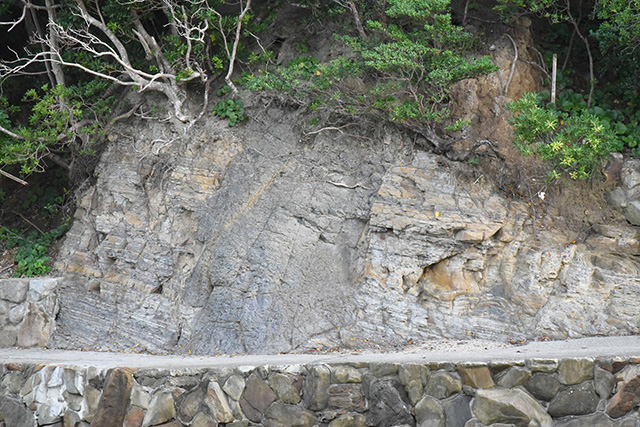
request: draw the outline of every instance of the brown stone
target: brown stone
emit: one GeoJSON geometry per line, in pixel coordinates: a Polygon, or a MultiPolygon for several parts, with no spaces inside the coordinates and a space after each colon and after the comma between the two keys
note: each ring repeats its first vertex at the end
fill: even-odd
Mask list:
{"type": "Polygon", "coordinates": [[[51,323],[50,318],[44,312],[41,307],[36,306],[33,302],[30,302],[28,311],[19,327],[17,338],[17,345],[20,347],[25,347],[46,346],[48,342],[51,323]]]}
{"type": "Polygon", "coordinates": [[[11,363],[8,363],[4,366],[10,371],[16,371],[23,372],[24,370],[24,368],[22,364],[11,363]]]}
{"type": "Polygon", "coordinates": [[[270,387],[256,375],[252,375],[247,379],[245,390],[241,399],[240,402],[241,407],[247,418],[253,422],[259,423],[262,419],[264,412],[276,399],[276,395],[270,387]]]}
{"type": "Polygon", "coordinates": [[[302,381],[300,377],[287,375],[280,373],[275,373],[269,376],[269,383],[271,387],[276,393],[280,401],[284,403],[295,404],[299,403],[301,401],[300,392],[302,381]]]}
{"type": "Polygon", "coordinates": [[[123,427],[141,427],[143,421],[144,415],[144,411],[140,408],[136,407],[132,407],[130,411],[127,414],[124,420],[123,427]]]}
{"type": "Polygon", "coordinates": [[[129,403],[133,379],[131,371],[121,368],[116,368],[108,372],[101,399],[100,399],[95,417],[91,422],[91,426],[108,427],[121,427],[123,423],[129,403]]]}
{"type": "Polygon", "coordinates": [[[588,380],[593,379],[593,368],[594,364],[592,359],[566,359],[559,365],[558,372],[558,378],[562,384],[569,385],[578,384],[588,380]]]}
{"type": "Polygon", "coordinates": [[[218,422],[225,423],[232,422],[234,418],[226,397],[219,384],[212,380],[209,383],[206,396],[205,401],[210,410],[212,415],[216,418],[218,422]]]}
{"type": "Polygon", "coordinates": [[[182,420],[189,422],[193,419],[196,414],[200,411],[201,405],[204,399],[205,395],[204,391],[200,388],[197,388],[186,395],[183,400],[178,411],[182,420]]]}
{"type": "Polygon", "coordinates": [[[614,374],[618,372],[624,368],[627,364],[627,360],[620,358],[601,358],[596,360],[597,365],[603,369],[614,374]]]}
{"type": "Polygon", "coordinates": [[[329,387],[329,394],[328,407],[330,408],[341,409],[349,411],[364,412],[367,408],[365,398],[363,394],[361,384],[335,384],[329,387]]]}
{"type": "Polygon", "coordinates": [[[613,418],[619,418],[631,411],[640,401],[640,366],[635,365],[629,367],[622,372],[622,378],[617,387],[617,391],[607,404],[606,410],[607,414],[613,418]]]}
{"type": "Polygon", "coordinates": [[[474,388],[480,388],[485,389],[494,387],[494,383],[489,369],[487,366],[467,367],[463,366],[459,366],[458,371],[464,384],[468,385],[474,388]]]}
{"type": "MultiPolygon", "coordinates": [[[[201,412],[194,417],[194,418],[191,424],[191,427],[217,427],[218,423],[213,420],[210,416],[201,412]]],[[[226,424],[229,425],[231,424],[226,424]]]]}

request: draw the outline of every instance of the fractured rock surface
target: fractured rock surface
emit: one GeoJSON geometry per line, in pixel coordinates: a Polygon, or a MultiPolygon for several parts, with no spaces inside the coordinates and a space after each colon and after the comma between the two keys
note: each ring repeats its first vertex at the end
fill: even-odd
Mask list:
{"type": "MultiPolygon", "coordinates": [[[[528,205],[502,197],[486,182],[468,179],[465,165],[440,158],[388,129],[375,141],[325,131],[307,140],[294,130],[295,114],[254,105],[256,120],[231,130],[222,122],[206,120],[191,128],[185,138],[166,124],[131,123],[103,154],[96,183],[81,195],[75,222],[64,243],[56,268],[67,276],[58,285],[58,315],[49,345],[62,348],[136,349],[154,352],[177,351],[205,354],[278,352],[315,348],[404,345],[411,340],[438,338],[528,339],[546,336],[553,338],[630,334],[640,327],[640,265],[635,257],[639,244],[635,227],[601,228],[577,243],[559,226],[539,226],[534,240],[528,205]]],[[[0,296],[8,311],[17,304],[0,296]]]]}

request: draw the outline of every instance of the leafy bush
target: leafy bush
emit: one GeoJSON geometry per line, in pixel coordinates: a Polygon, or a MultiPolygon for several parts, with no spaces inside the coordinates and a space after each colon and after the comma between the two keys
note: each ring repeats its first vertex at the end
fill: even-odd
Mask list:
{"type": "Polygon", "coordinates": [[[31,277],[44,275],[52,269],[49,265],[50,259],[48,255],[51,244],[65,233],[69,227],[67,220],[63,224],[45,233],[34,231],[25,236],[16,229],[10,229],[6,227],[0,227],[0,240],[5,241],[6,249],[18,248],[15,254],[14,259],[17,265],[16,273],[16,277],[26,276],[31,277]]]}
{"type": "Polygon", "coordinates": [[[245,114],[243,104],[241,100],[228,99],[217,102],[213,110],[213,114],[223,119],[228,119],[228,123],[229,127],[233,127],[239,122],[247,120],[248,118],[245,114]]]}
{"type": "Polygon", "coordinates": [[[548,177],[554,179],[566,174],[575,179],[589,178],[598,168],[603,157],[616,150],[621,146],[621,128],[616,129],[602,117],[604,110],[598,109],[599,115],[594,112],[596,108],[588,110],[580,104],[585,101],[580,99],[578,108],[567,111],[557,110],[553,104],[542,105],[543,97],[534,93],[527,93],[520,99],[509,104],[507,108],[514,112],[511,122],[515,127],[515,145],[524,155],[537,154],[542,160],[551,161],[553,168],[548,177]]]}

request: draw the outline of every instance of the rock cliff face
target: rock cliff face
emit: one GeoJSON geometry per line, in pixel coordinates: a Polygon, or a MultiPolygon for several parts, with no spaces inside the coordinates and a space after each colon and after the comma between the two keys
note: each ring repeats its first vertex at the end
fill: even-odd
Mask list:
{"type": "MultiPolygon", "coordinates": [[[[349,135],[349,128],[303,136],[295,124],[309,119],[256,97],[245,100],[251,121],[234,128],[210,116],[186,131],[180,124],[134,119],[111,134],[97,173],[97,181],[80,194],[75,221],[62,246],[56,267],[65,277],[57,291],[59,308],[50,345],[61,348],[134,349],[204,353],[280,352],[308,348],[355,347],[400,345],[426,338],[480,338],[512,340],[635,333],[640,326],[640,272],[638,228],[630,225],[586,224],[581,231],[570,230],[557,209],[550,208],[533,218],[528,198],[509,200],[468,164],[452,162],[388,127],[372,138],[349,135]]],[[[480,139],[490,135],[499,151],[507,149],[508,129],[503,111],[507,99],[538,88],[530,67],[518,62],[511,80],[512,45],[505,37],[496,39],[492,56],[500,71],[478,80],[463,81],[453,90],[455,116],[468,118],[480,132],[460,142],[461,150],[469,149],[480,139]],[[506,81],[513,81],[506,95],[506,81]]],[[[626,214],[632,224],[640,165],[617,158],[608,178],[610,186],[622,182],[609,199],[626,214]]],[[[520,57],[526,57],[530,30],[524,21],[516,38],[520,57]]],[[[603,199],[596,209],[610,210],[603,199]]]]}
{"type": "Polygon", "coordinates": [[[254,104],[252,121],[236,129],[210,118],[183,135],[166,124],[132,122],[117,135],[103,156],[96,184],[83,193],[72,229],[65,241],[56,267],[67,276],[59,288],[59,310],[50,346],[65,348],[137,348],[152,351],[190,351],[198,353],[282,352],[311,347],[402,345],[414,340],[438,337],[508,339],[556,338],[633,333],[640,327],[638,241],[636,227],[592,226],[588,237],[577,240],[552,214],[538,220],[534,239],[529,206],[500,196],[485,180],[470,178],[467,165],[449,161],[423,150],[389,129],[378,141],[325,132],[303,139],[292,124],[304,118],[274,108],[254,104]]]}

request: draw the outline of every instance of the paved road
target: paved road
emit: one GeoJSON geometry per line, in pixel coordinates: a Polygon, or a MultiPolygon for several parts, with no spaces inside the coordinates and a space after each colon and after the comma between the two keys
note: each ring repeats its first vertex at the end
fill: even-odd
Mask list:
{"type": "Polygon", "coordinates": [[[316,363],[374,362],[420,363],[441,362],[482,362],[515,361],[529,359],[601,357],[619,356],[624,357],[640,356],[640,336],[630,336],[628,337],[598,337],[563,341],[535,342],[520,346],[508,345],[478,341],[442,341],[423,344],[398,353],[385,353],[381,354],[366,352],[315,354],[258,355],[228,356],[177,356],[173,355],[159,356],[129,353],[89,352],[36,349],[0,349],[0,363],[44,363],[48,364],[105,368],[117,367],[178,369],[187,368],[215,368],[241,366],[281,365],[316,363]]]}

